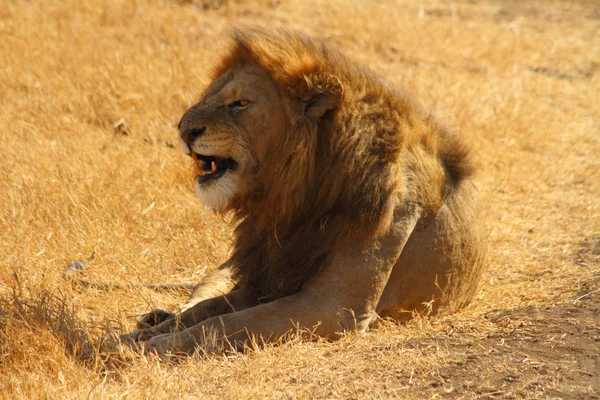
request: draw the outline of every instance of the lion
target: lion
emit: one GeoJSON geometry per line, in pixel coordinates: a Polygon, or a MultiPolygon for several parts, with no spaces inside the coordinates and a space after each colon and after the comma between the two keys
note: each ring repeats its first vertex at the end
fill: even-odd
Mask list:
{"type": "Polygon", "coordinates": [[[159,353],[190,353],[231,346],[239,350],[261,339],[261,344],[276,341],[301,327],[323,338],[336,339],[348,331],[365,332],[381,318],[405,320],[415,313],[451,312],[468,305],[474,296],[486,257],[485,232],[473,179],[476,168],[471,146],[425,111],[410,96],[365,67],[358,65],[324,42],[287,30],[244,28],[233,32],[229,48],[213,72],[213,80],[196,104],[183,115],[178,125],[183,152],[193,159],[196,176],[196,191],[200,201],[217,212],[232,212],[236,225],[231,259],[210,274],[196,288],[182,312],[153,321],[150,317],[126,338],[159,353]]]}

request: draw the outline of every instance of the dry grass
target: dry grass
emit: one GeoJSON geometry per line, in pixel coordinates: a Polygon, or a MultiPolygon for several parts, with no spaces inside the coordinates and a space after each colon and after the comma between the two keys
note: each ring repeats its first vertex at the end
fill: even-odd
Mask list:
{"type": "Polygon", "coordinates": [[[596,397],[600,395],[600,332],[598,283],[600,275],[600,9],[596,1],[411,1],[293,1],[59,0],[41,1],[4,0],[0,8],[0,325],[0,393],[7,398],[204,397],[248,398],[479,397],[596,397]],[[475,302],[467,310],[448,318],[415,321],[405,326],[386,325],[364,336],[351,336],[335,343],[296,341],[250,353],[166,363],[119,348],[112,334],[133,327],[134,316],[156,306],[174,309],[186,295],[140,288],[109,291],[73,286],[62,279],[68,262],[76,258],[86,262],[88,279],[119,283],[195,280],[228,256],[229,225],[200,207],[193,195],[189,163],[176,147],[176,121],[201,91],[224,31],[240,23],[286,25],[332,41],[353,58],[369,65],[409,91],[449,125],[475,139],[483,168],[479,186],[489,209],[491,259],[475,302]]]}

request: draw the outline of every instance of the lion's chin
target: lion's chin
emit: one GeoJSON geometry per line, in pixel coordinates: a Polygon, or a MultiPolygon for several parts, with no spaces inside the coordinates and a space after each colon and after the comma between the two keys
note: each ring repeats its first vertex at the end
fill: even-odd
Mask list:
{"type": "Polygon", "coordinates": [[[227,210],[235,194],[238,184],[239,178],[239,174],[232,171],[227,171],[222,177],[205,182],[197,181],[196,186],[196,194],[202,204],[216,211],[223,211],[227,210]]]}

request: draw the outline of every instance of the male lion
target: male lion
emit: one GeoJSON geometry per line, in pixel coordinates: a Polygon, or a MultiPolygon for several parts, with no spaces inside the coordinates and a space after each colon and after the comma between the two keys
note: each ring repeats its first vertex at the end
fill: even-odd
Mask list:
{"type": "Polygon", "coordinates": [[[147,346],[157,352],[192,352],[198,346],[232,344],[239,348],[254,336],[273,342],[299,325],[331,339],[348,330],[364,331],[381,316],[404,320],[411,312],[453,310],[467,305],[474,295],[485,257],[482,224],[478,211],[476,190],[470,180],[474,169],[468,145],[420,108],[407,94],[364,67],[358,66],[324,43],[286,30],[245,29],[234,32],[231,48],[214,73],[215,78],[197,103],[182,116],[179,126],[183,150],[194,159],[197,177],[196,190],[201,202],[218,211],[234,211],[238,223],[232,257],[197,286],[184,311],[155,326],[146,326],[126,336],[129,340],[148,341],[147,346]]]}

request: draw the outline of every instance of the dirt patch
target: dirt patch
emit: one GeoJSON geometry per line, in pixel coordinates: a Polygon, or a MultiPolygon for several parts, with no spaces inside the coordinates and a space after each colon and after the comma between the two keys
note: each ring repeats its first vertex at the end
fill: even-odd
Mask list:
{"type": "Polygon", "coordinates": [[[517,310],[490,312],[484,317],[497,327],[492,332],[482,335],[456,335],[452,337],[438,337],[414,343],[414,348],[429,349],[436,347],[451,348],[453,352],[464,355],[460,361],[452,362],[427,376],[412,380],[407,372],[407,378],[417,387],[429,391],[432,396],[441,395],[445,398],[546,398],[551,399],[600,398],[600,286],[598,281],[586,286],[578,297],[571,302],[542,308],[528,307],[517,310]]]}

